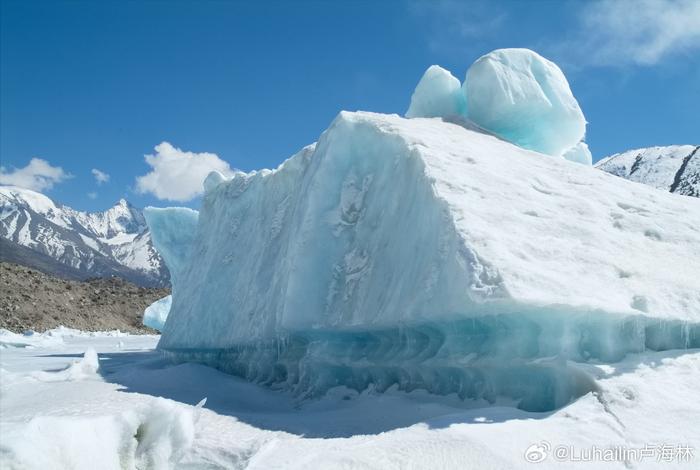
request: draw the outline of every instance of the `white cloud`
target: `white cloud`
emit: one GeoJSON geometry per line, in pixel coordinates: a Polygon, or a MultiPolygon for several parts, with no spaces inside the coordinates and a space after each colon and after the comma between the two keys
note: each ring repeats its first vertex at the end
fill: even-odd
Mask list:
{"type": "Polygon", "coordinates": [[[98,195],[96,192],[90,192],[86,195],[91,199],[96,199],[98,195]]]}
{"type": "Polygon", "coordinates": [[[173,146],[166,141],[156,146],[154,155],[145,155],[146,163],[153,168],[151,172],[136,178],[136,190],[140,193],[151,193],[159,199],[183,202],[190,200],[203,193],[202,182],[211,171],[216,170],[229,177],[234,173],[229,164],[212,153],[202,153],[186,152],[173,146]]]}
{"type": "Polygon", "coordinates": [[[54,167],[48,161],[38,158],[32,158],[27,166],[23,168],[15,168],[9,172],[5,167],[0,167],[0,184],[13,185],[37,191],[42,191],[51,189],[55,185],[73,176],[66,172],[60,167],[54,167]]]}
{"type": "Polygon", "coordinates": [[[98,185],[100,185],[109,181],[110,179],[110,175],[97,169],[93,168],[91,172],[95,179],[98,185]]]}
{"type": "Polygon", "coordinates": [[[700,48],[700,0],[604,0],[597,2],[582,2],[581,25],[573,45],[585,56],[585,60],[594,65],[654,65],[669,56],[687,53],[700,48]]]}

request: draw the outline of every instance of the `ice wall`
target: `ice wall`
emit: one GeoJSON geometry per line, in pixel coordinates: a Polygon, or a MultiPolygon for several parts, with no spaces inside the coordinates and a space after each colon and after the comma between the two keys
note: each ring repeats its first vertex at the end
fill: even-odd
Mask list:
{"type": "MultiPolygon", "coordinates": [[[[526,409],[551,409],[595,387],[577,369],[575,362],[598,358],[613,360],[647,348],[700,347],[700,262],[700,212],[688,201],[587,168],[523,149],[484,133],[439,120],[343,112],[314,146],[307,147],[276,169],[242,174],[208,183],[194,239],[187,237],[188,257],[164,255],[165,260],[184,259],[174,279],[173,304],[158,348],[177,359],[201,361],[258,382],[294,390],[301,396],[314,396],[340,384],[358,389],[417,388],[492,401],[504,396],[526,409]]],[[[159,212],[170,224],[146,212],[157,247],[181,244],[160,241],[180,238],[182,212],[159,212]]]]}
{"type": "Polygon", "coordinates": [[[143,212],[148,225],[152,232],[152,240],[155,247],[164,260],[171,274],[171,284],[175,286],[182,272],[188,269],[188,258],[196,233],[198,218],[198,212],[192,209],[180,207],[164,208],[146,207],[143,212]]]}

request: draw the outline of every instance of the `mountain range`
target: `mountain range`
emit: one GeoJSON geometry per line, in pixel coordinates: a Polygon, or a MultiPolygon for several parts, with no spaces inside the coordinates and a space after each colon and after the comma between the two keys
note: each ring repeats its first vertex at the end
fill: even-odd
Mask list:
{"type": "Polygon", "coordinates": [[[595,164],[596,167],[611,174],[673,193],[687,196],[700,197],[700,146],[690,145],[676,145],[672,146],[661,146],[630,150],[604,158],[595,164]]]}
{"type": "Polygon", "coordinates": [[[119,200],[114,206],[102,212],[83,212],[55,202],[43,194],[27,189],[10,186],[0,186],[0,259],[31,267],[69,279],[117,276],[143,286],[161,287],[169,285],[169,273],[162,259],[153,246],[150,234],[142,212],[124,199],[119,200]]]}

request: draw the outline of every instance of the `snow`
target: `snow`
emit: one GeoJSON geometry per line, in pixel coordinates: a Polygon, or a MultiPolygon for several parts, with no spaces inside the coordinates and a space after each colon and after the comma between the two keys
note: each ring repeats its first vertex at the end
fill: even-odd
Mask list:
{"type": "Polygon", "coordinates": [[[631,150],[613,155],[600,160],[595,166],[599,169],[634,182],[643,183],[658,189],[693,196],[700,196],[700,158],[699,147],[692,145],[675,145],[662,147],[651,147],[631,150]],[[677,179],[686,183],[688,187],[673,187],[677,179]]]}
{"type": "Polygon", "coordinates": [[[468,70],[463,87],[467,102],[468,116],[473,122],[503,138],[524,148],[559,157],[583,139],[585,133],[586,121],[564,75],[557,65],[528,49],[499,49],[486,54],[473,63],[468,70]]]}
{"type": "Polygon", "coordinates": [[[696,398],[700,382],[700,350],[647,352],[629,355],[621,362],[584,364],[584,371],[596,380],[599,389],[554,412],[537,413],[421,393],[357,393],[340,387],[318,400],[301,402],[286,392],[269,390],[197,364],[174,364],[164,360],[155,348],[157,336],[116,336],[65,333],[63,343],[38,349],[8,348],[0,356],[0,431],[0,468],[46,469],[126,469],[161,468],[184,469],[366,468],[387,469],[412,468],[526,468],[525,452],[534,445],[562,446],[579,453],[594,448],[652,449],[650,456],[626,461],[592,462],[557,461],[550,450],[537,468],[665,469],[696,469],[700,455],[700,406],[696,398]],[[100,358],[98,371],[69,381],[62,373],[92,348],[100,358]],[[666,462],[661,445],[688,446],[692,452],[688,461],[673,452],[666,462]]]}
{"type": "Polygon", "coordinates": [[[96,240],[81,233],[80,232],[80,237],[87,246],[98,252],[100,252],[101,251],[99,246],[96,240]]]}
{"type": "Polygon", "coordinates": [[[700,262],[700,214],[694,202],[613,177],[589,167],[523,149],[488,134],[442,120],[342,112],[314,146],[306,148],[274,170],[237,175],[215,185],[205,194],[199,218],[181,209],[146,212],[157,247],[163,246],[166,263],[175,262],[172,305],[159,347],[173,360],[195,361],[308,398],[321,396],[339,384],[357,391],[420,390],[495,403],[503,400],[526,411],[551,411],[596,388],[576,364],[594,360],[613,362],[646,349],[663,350],[700,346],[700,262]]]}
{"type": "Polygon", "coordinates": [[[433,65],[427,69],[417,86],[412,96],[410,106],[406,113],[406,117],[410,118],[419,117],[440,117],[463,116],[466,111],[466,101],[459,80],[448,71],[437,65],[433,65]]]}
{"type": "Polygon", "coordinates": [[[168,316],[171,307],[172,297],[173,296],[169,295],[154,302],[145,309],[143,316],[143,324],[158,331],[162,331],[168,316]]]}
{"type": "MultiPolygon", "coordinates": [[[[167,281],[167,273],[162,267],[160,258],[152,246],[146,223],[141,211],[122,199],[110,209],[102,212],[83,212],[55,203],[48,197],[35,191],[9,186],[0,186],[0,236],[48,255],[63,263],[73,267],[90,266],[94,264],[97,256],[101,261],[100,266],[115,264],[134,270],[134,278],[142,282],[161,283],[167,281]]],[[[99,276],[103,272],[91,273],[99,276]]]]}

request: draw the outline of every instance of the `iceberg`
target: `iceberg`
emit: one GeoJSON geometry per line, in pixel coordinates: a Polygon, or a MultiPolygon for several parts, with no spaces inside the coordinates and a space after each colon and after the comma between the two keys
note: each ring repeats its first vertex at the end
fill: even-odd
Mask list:
{"type": "Polygon", "coordinates": [[[172,295],[169,295],[154,302],[144,310],[143,320],[143,324],[158,331],[162,331],[168,316],[171,307],[172,299],[172,295]]]}
{"type": "Polygon", "coordinates": [[[464,116],[466,112],[466,100],[461,88],[460,82],[448,71],[437,65],[433,65],[428,68],[419,82],[411,98],[411,102],[406,114],[407,118],[423,117],[427,118],[438,117],[464,116]]]}
{"type": "Polygon", "coordinates": [[[615,361],[640,350],[700,347],[700,214],[694,200],[668,195],[571,162],[530,151],[464,125],[433,119],[405,119],[395,115],[341,112],[315,145],[308,146],[275,169],[240,174],[208,184],[198,219],[180,209],[145,211],[156,244],[173,274],[172,306],[158,348],[174,360],[201,362],[270,387],[289,389],[302,398],[316,397],[339,385],[358,390],[417,389],[495,403],[505,401],[528,411],[552,410],[597,387],[578,364],[595,360],[615,361]]]}
{"type": "Polygon", "coordinates": [[[564,75],[557,65],[529,49],[499,49],[483,56],[473,63],[467,72],[463,87],[467,102],[468,116],[473,122],[503,138],[524,148],[559,157],[583,140],[587,123],[564,75]]]}

